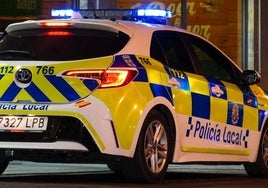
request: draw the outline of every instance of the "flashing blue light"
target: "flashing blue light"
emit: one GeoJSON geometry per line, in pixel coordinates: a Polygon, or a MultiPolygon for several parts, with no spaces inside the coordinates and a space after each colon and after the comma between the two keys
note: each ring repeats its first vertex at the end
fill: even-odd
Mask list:
{"type": "Polygon", "coordinates": [[[154,23],[167,25],[167,19],[172,17],[172,13],[170,10],[156,9],[98,9],[90,10],[92,9],[84,10],[60,9],[52,9],[51,12],[51,17],[64,18],[80,19],[85,18],[96,18],[96,15],[98,18],[109,19],[113,18],[116,19],[122,19],[132,21],[137,21],[149,23],[154,23]]]}
{"type": "Polygon", "coordinates": [[[163,17],[170,18],[172,15],[171,11],[166,10],[152,9],[138,9],[138,13],[137,11],[138,16],[142,16],[155,17],[163,17]]]}
{"type": "Polygon", "coordinates": [[[72,17],[73,15],[73,10],[71,9],[52,9],[51,12],[51,16],[54,17],[72,17]]]}

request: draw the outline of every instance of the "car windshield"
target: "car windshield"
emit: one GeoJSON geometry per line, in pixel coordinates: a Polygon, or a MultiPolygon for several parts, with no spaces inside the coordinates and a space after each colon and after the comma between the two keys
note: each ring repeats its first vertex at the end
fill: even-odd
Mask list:
{"type": "Polygon", "coordinates": [[[112,55],[120,51],[125,46],[129,39],[129,36],[121,32],[115,32],[99,30],[79,29],[70,28],[68,29],[35,29],[21,30],[5,33],[0,41],[0,60],[36,60],[57,61],[61,61],[82,59],[93,58],[112,55]]]}

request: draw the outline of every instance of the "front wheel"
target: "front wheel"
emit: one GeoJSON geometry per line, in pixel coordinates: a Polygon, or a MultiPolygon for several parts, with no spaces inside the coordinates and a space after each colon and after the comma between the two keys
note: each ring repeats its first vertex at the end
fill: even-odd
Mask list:
{"type": "Polygon", "coordinates": [[[263,130],[262,133],[258,151],[258,154],[256,162],[252,163],[248,163],[244,164],[245,169],[248,175],[253,176],[264,177],[268,177],[268,125],[265,125],[263,130]]]}
{"type": "Polygon", "coordinates": [[[156,182],[162,179],[166,172],[168,165],[170,161],[172,152],[171,151],[171,135],[169,127],[167,122],[163,114],[158,111],[154,110],[149,113],[144,122],[140,134],[136,149],[135,155],[133,159],[126,160],[123,164],[122,167],[124,175],[129,179],[137,181],[146,181],[152,183],[156,182]]]}

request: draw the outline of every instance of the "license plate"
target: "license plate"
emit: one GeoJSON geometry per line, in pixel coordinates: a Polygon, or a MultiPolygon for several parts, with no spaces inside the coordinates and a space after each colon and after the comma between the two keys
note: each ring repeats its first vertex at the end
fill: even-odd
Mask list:
{"type": "Polygon", "coordinates": [[[13,132],[20,131],[28,131],[41,132],[46,130],[48,121],[48,117],[38,117],[32,116],[34,117],[26,116],[0,116],[0,130],[5,131],[9,131],[13,132]]]}

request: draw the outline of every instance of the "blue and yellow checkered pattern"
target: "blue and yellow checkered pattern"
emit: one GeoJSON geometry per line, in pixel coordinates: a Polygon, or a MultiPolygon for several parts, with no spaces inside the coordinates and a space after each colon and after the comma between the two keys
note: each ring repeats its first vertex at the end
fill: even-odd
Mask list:
{"type": "Polygon", "coordinates": [[[258,109],[258,100],[254,92],[249,91],[243,92],[237,85],[227,82],[209,78],[203,76],[190,73],[183,73],[183,76],[175,77],[180,86],[172,87],[167,84],[169,79],[174,78],[174,75],[170,75],[170,71],[164,67],[158,71],[147,69],[148,82],[150,83],[150,88],[153,96],[163,96],[173,104],[177,113],[211,120],[217,122],[240,127],[247,129],[259,131],[261,127],[264,116],[264,111],[258,109]]]}

